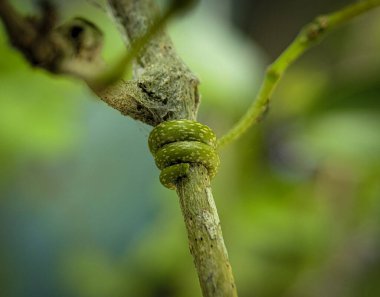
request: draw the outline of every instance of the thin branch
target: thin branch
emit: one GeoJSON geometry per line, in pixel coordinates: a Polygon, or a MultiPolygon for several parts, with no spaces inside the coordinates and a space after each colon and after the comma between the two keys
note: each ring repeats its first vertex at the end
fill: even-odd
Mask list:
{"type": "MultiPolygon", "coordinates": [[[[138,53],[134,62],[134,80],[142,93],[145,94],[145,98],[140,98],[140,102],[141,106],[153,112],[158,119],[155,125],[167,120],[184,119],[195,119],[199,107],[198,80],[183,62],[177,54],[171,41],[167,34],[162,30],[158,30],[144,46],[142,50],[138,53]]],[[[109,0],[108,3],[115,19],[122,27],[131,44],[135,44],[138,40],[142,40],[147,33],[152,27],[153,22],[159,18],[159,12],[158,8],[152,0],[145,0],[141,1],[133,0],[109,0]]]]}
{"type": "Polygon", "coordinates": [[[177,186],[177,193],[180,199],[180,204],[186,227],[188,236],[190,253],[193,257],[202,291],[204,297],[237,297],[238,295],[226,247],[224,241],[220,222],[212,192],[208,172],[203,166],[193,165],[190,170],[187,177],[180,180],[177,186]]]}
{"type": "Polygon", "coordinates": [[[375,8],[380,6],[380,0],[365,0],[350,5],[340,10],[330,14],[318,17],[312,22],[304,27],[296,38],[274,62],[268,67],[262,84],[254,101],[240,120],[224,135],[218,140],[218,147],[220,148],[234,141],[243,135],[251,126],[260,122],[267,112],[272,95],[284,73],[293,63],[297,59],[305,52],[319,43],[327,34],[341,25],[346,23],[355,17],[375,8]]]}
{"type": "MultiPolygon", "coordinates": [[[[212,193],[207,169],[200,165],[191,163],[188,176],[179,180],[176,186],[188,236],[190,250],[193,257],[204,297],[236,297],[237,293],[232,272],[222,234],[220,223],[212,193]]],[[[180,119],[195,119],[199,105],[198,80],[178,56],[175,51],[169,37],[164,32],[158,31],[138,55],[134,65],[134,72],[135,80],[139,81],[141,90],[152,100],[144,103],[150,103],[153,111],[156,104],[160,102],[162,114],[160,121],[180,119]]],[[[152,0],[108,0],[109,4],[115,17],[124,29],[131,41],[138,40],[149,28],[149,24],[156,18],[157,9],[152,0]]]]}

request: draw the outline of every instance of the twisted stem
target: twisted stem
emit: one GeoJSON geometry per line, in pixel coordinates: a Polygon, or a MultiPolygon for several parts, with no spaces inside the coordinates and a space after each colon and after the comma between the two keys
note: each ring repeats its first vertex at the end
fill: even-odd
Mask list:
{"type": "Polygon", "coordinates": [[[380,0],[365,0],[347,6],[340,10],[327,15],[320,16],[310,23],[303,27],[298,35],[295,39],[273,63],[267,68],[263,82],[254,101],[240,120],[224,135],[218,140],[218,147],[220,148],[236,140],[244,134],[251,126],[260,122],[267,112],[272,95],[284,73],[301,55],[311,48],[315,46],[326,37],[327,34],[341,25],[346,23],[355,17],[360,15],[374,8],[380,6],[380,0]]]}

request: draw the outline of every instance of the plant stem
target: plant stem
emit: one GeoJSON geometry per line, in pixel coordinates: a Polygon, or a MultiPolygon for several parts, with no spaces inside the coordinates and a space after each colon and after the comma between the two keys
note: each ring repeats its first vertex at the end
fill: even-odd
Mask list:
{"type": "Polygon", "coordinates": [[[346,23],[355,17],[360,15],[376,7],[380,6],[380,0],[365,0],[347,6],[340,10],[327,15],[319,16],[312,22],[306,25],[295,39],[275,61],[267,68],[264,79],[255,99],[247,111],[233,127],[224,135],[218,140],[218,147],[220,148],[234,141],[243,135],[251,126],[260,122],[267,112],[272,95],[284,73],[293,63],[297,59],[305,52],[319,43],[328,33],[341,25],[346,23]]]}
{"type": "MultiPolygon", "coordinates": [[[[204,297],[237,297],[237,293],[232,272],[222,234],[220,223],[210,185],[207,169],[200,165],[192,164],[187,177],[179,180],[177,186],[177,190],[188,236],[190,251],[193,257],[202,291],[204,297]]],[[[166,104],[160,108],[167,111],[158,121],[165,121],[179,119],[195,119],[199,105],[198,80],[190,71],[176,53],[168,36],[162,31],[158,31],[151,38],[142,51],[138,53],[134,67],[135,79],[143,92],[152,97],[150,107],[154,102],[166,100],[166,104]]],[[[156,19],[157,8],[152,0],[108,0],[109,5],[114,16],[123,27],[132,44],[142,36],[150,27],[152,20],[156,19]]]]}
{"type": "Polygon", "coordinates": [[[237,297],[237,292],[223,237],[219,218],[211,190],[209,177],[207,171],[203,166],[193,165],[187,177],[181,180],[177,185],[177,193],[180,199],[180,203],[187,231],[190,251],[193,257],[202,291],[204,297],[237,297]]]}

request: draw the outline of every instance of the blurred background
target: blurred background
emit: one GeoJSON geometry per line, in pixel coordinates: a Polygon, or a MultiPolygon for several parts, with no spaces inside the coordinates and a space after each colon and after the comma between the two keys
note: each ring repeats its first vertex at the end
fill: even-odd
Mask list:
{"type": "MultiPolygon", "coordinates": [[[[187,239],[176,195],[159,184],[157,170],[146,146],[150,127],[127,118],[98,100],[82,83],[70,78],[53,76],[39,69],[32,69],[18,53],[10,47],[2,26],[0,28],[0,297],[110,297],[133,296],[156,297],[188,297],[201,295],[196,274],[187,245],[187,239]]],[[[241,139],[221,152],[222,167],[212,184],[240,297],[380,296],[380,10],[362,16],[331,34],[321,45],[307,53],[288,72],[275,93],[268,117],[241,139]]],[[[202,103],[198,118],[221,135],[244,113],[256,93],[266,66],[288,45],[302,26],[317,15],[331,11],[351,2],[347,0],[292,1],[204,0],[189,14],[172,22],[169,30],[179,53],[201,80],[202,103]]],[[[102,9],[86,1],[56,1],[63,21],[77,15],[93,20],[106,34],[104,58],[111,62],[125,50],[119,33],[102,9]]],[[[22,12],[35,13],[34,1],[12,1],[22,12]]]]}

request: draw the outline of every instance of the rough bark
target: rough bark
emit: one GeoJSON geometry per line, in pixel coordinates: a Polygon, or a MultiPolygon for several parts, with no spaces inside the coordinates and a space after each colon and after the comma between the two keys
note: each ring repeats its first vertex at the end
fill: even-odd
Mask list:
{"type": "Polygon", "coordinates": [[[180,203],[188,235],[190,253],[193,255],[203,295],[204,296],[222,297],[227,296],[237,296],[236,288],[223,237],[219,218],[213,196],[207,171],[203,166],[193,166],[190,171],[188,177],[182,179],[177,186],[177,193],[180,199],[180,203]]]}
{"type": "MultiPolygon", "coordinates": [[[[177,190],[189,240],[189,248],[194,260],[203,294],[206,297],[228,297],[237,296],[237,292],[221,230],[220,222],[213,197],[207,170],[202,165],[191,165],[189,176],[178,181],[177,190]]],[[[197,86],[199,81],[177,55],[169,38],[164,32],[160,32],[153,38],[139,55],[134,68],[135,79],[140,82],[141,88],[145,93],[150,95],[151,100],[158,102],[163,109],[160,121],[176,119],[195,119],[199,103],[199,98],[197,86]]],[[[153,19],[157,17],[157,12],[153,0],[108,0],[114,16],[123,27],[131,42],[146,32],[153,19]]]]}

